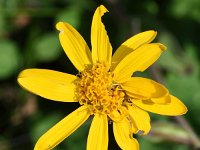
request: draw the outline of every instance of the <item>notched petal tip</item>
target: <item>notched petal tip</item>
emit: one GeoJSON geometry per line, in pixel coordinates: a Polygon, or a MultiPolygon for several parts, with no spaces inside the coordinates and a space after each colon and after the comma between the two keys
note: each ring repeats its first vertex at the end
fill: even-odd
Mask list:
{"type": "Polygon", "coordinates": [[[140,35],[143,34],[147,36],[147,34],[149,38],[147,39],[146,43],[150,43],[151,42],[155,39],[157,35],[157,31],[153,30],[149,30],[142,32],[136,35],[140,35]]]}
{"type": "Polygon", "coordinates": [[[157,31],[153,30],[151,30],[155,33],[155,37],[157,35],[157,31]]]}
{"type": "Polygon", "coordinates": [[[27,76],[26,73],[29,69],[24,69],[26,70],[23,70],[19,73],[17,79],[17,81],[21,86],[20,81],[21,79],[27,76]]]}
{"type": "Polygon", "coordinates": [[[145,34],[147,37],[147,34],[149,38],[146,42],[146,43],[150,43],[151,42],[155,39],[157,35],[157,31],[153,30],[149,30],[136,34],[138,35],[145,34]]]}
{"type": "Polygon", "coordinates": [[[112,51],[112,47],[108,37],[107,32],[105,28],[105,26],[102,21],[102,17],[108,10],[102,5],[100,5],[95,11],[94,15],[93,16],[92,24],[91,29],[91,39],[92,53],[92,57],[93,63],[97,63],[98,62],[106,64],[110,67],[111,63],[112,51]]]}
{"type": "Polygon", "coordinates": [[[24,77],[22,75],[24,71],[24,70],[20,72],[17,77],[17,82],[20,78],[24,77]]]}
{"type": "Polygon", "coordinates": [[[167,47],[164,45],[160,43],[157,43],[161,50],[163,51],[167,50],[167,47]]]}
{"type": "Polygon", "coordinates": [[[17,82],[21,87],[21,78],[22,78],[20,74],[22,73],[20,73],[17,78],[17,82]]]}
{"type": "Polygon", "coordinates": [[[102,11],[102,15],[103,14],[107,12],[109,12],[107,8],[103,5],[101,5],[96,9],[102,11]]]}
{"type": "Polygon", "coordinates": [[[59,22],[56,24],[56,28],[59,32],[60,30],[60,33],[64,33],[66,27],[64,22],[59,22]]]}
{"type": "Polygon", "coordinates": [[[56,29],[59,31],[63,30],[63,27],[64,23],[62,22],[58,22],[56,25],[56,29]]]}

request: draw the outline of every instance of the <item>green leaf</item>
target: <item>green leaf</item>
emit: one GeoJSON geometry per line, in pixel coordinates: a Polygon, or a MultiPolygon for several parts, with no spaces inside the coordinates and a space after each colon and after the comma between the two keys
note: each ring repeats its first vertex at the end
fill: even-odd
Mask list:
{"type": "Polygon", "coordinates": [[[158,13],[159,9],[159,8],[156,2],[154,1],[150,1],[145,3],[147,4],[145,6],[147,10],[150,14],[155,15],[158,13]]]}
{"type": "Polygon", "coordinates": [[[140,150],[156,150],[157,146],[152,142],[145,138],[141,137],[140,139],[139,137],[140,150]]]}
{"type": "Polygon", "coordinates": [[[197,56],[198,56],[197,51],[198,53],[198,48],[194,45],[191,43],[185,43],[184,48],[185,52],[183,58],[183,62],[182,62],[185,67],[184,72],[187,75],[191,77],[195,77],[198,78],[199,76],[199,64],[197,56]]]}
{"type": "Polygon", "coordinates": [[[177,18],[191,18],[199,22],[200,22],[200,11],[199,7],[200,5],[200,1],[198,0],[185,0],[179,1],[181,0],[175,0],[173,1],[172,1],[168,12],[169,12],[174,16],[177,18]]]}
{"type": "MultiPolygon", "coordinates": [[[[59,113],[53,112],[55,113],[51,113],[48,115],[44,116],[40,116],[34,120],[34,121],[31,125],[32,129],[31,127],[31,135],[33,143],[36,143],[37,141],[42,135],[43,134],[47,131],[62,119],[61,114],[59,113]]],[[[63,117],[64,119],[64,116],[63,117]]]]}
{"type": "Polygon", "coordinates": [[[193,107],[193,105],[197,105],[198,106],[200,105],[200,101],[196,101],[195,103],[191,102],[193,101],[193,99],[197,93],[200,93],[200,86],[199,79],[194,77],[188,76],[172,75],[172,74],[168,76],[166,80],[166,84],[171,93],[178,97],[179,98],[189,107],[189,106],[193,107]]]}
{"type": "Polygon", "coordinates": [[[58,37],[58,35],[54,33],[46,33],[48,34],[44,35],[41,37],[37,39],[36,40],[34,46],[34,50],[36,59],[41,62],[45,62],[52,61],[58,58],[60,54],[62,51],[60,49],[60,43],[58,37]]]}
{"type": "Polygon", "coordinates": [[[195,75],[197,74],[195,71],[195,73],[187,75],[177,75],[171,74],[167,76],[166,80],[166,84],[171,93],[183,101],[186,106],[187,106],[188,110],[187,117],[190,121],[194,123],[194,122],[199,124],[200,122],[200,121],[199,117],[195,117],[199,115],[200,97],[200,85],[199,76],[195,75]]]}
{"type": "Polygon", "coordinates": [[[9,77],[18,69],[20,60],[20,57],[17,46],[13,42],[9,41],[0,41],[0,79],[5,79],[9,77]]]}
{"type": "Polygon", "coordinates": [[[77,5],[72,5],[68,7],[59,13],[56,18],[56,22],[57,22],[61,21],[66,22],[70,24],[75,28],[77,28],[75,29],[79,28],[81,20],[82,8],[83,10],[83,8],[77,5]]]}
{"type": "Polygon", "coordinates": [[[165,45],[167,46],[167,51],[166,51],[163,53],[158,61],[158,64],[159,66],[164,68],[170,72],[183,72],[184,68],[184,66],[181,61],[180,57],[179,57],[174,54],[176,54],[175,50],[180,51],[180,48],[178,44],[177,44],[178,42],[175,37],[171,34],[167,32],[162,32],[159,37],[159,41],[165,45]]]}
{"type": "Polygon", "coordinates": [[[3,13],[0,13],[0,35],[4,33],[5,31],[5,18],[3,13]]]}

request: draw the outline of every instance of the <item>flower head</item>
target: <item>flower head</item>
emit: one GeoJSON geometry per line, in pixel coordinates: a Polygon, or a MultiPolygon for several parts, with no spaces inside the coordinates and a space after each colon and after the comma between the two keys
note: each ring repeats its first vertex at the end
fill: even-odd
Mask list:
{"type": "Polygon", "coordinates": [[[151,30],[137,34],[126,41],[120,46],[112,57],[112,47],[103,24],[101,18],[107,10],[102,4],[96,10],[93,17],[91,32],[91,37],[92,53],[83,38],[69,23],[59,22],[56,26],[59,31],[59,38],[62,46],[65,52],[73,64],[80,73],[76,76],[61,72],[43,69],[26,69],[19,74],[18,81],[21,86],[31,92],[48,99],[57,101],[68,102],[78,102],[80,107],[67,116],[48,131],[39,139],[34,150],[52,149],[71,134],[87,120],[90,116],[94,116],[89,132],[87,143],[87,150],[95,150],[99,149],[104,150],[108,149],[108,121],[112,122],[113,126],[114,137],[121,149],[139,149],[139,145],[133,134],[139,133],[147,134],[151,128],[149,115],[147,111],[163,115],[175,116],[184,114],[188,111],[183,103],[177,98],[171,95],[167,89],[162,85],[152,80],[140,77],[132,77],[132,74],[137,71],[144,71],[158,59],[161,53],[165,51],[166,47],[159,43],[149,43],[156,37],[156,32],[151,30]]]}

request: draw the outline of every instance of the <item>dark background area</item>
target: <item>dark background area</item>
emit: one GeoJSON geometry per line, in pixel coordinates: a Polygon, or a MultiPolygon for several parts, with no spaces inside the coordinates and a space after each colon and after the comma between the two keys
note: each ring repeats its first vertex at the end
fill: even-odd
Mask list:
{"type": "MultiPolygon", "coordinates": [[[[79,104],[73,103],[66,103],[50,101],[31,94],[19,87],[17,83],[17,77],[20,71],[26,68],[42,68],[77,74],[76,70],[62,50],[58,37],[58,32],[55,28],[55,24],[59,21],[64,21],[69,23],[77,29],[85,39],[90,47],[90,30],[93,13],[101,3],[110,11],[103,18],[104,23],[114,50],[123,42],[133,35],[146,30],[155,30],[159,33],[154,42],[160,42],[166,45],[168,49],[155,64],[155,65],[143,73],[138,73],[137,76],[143,76],[158,80],[163,83],[169,88],[170,92],[182,100],[188,107],[188,113],[182,118],[185,122],[181,123],[175,118],[151,114],[152,122],[152,129],[148,136],[136,136],[140,143],[141,150],[189,150],[198,148],[199,142],[193,142],[194,135],[185,128],[185,125],[190,125],[197,139],[200,134],[200,77],[199,73],[200,55],[200,1],[198,0],[126,0],[106,0],[102,1],[88,0],[81,1],[76,0],[0,0],[0,150],[31,150],[38,139],[42,134],[72,111],[79,107],[79,104]]],[[[88,131],[90,126],[91,118],[86,123],[58,146],[54,149],[60,150],[64,149],[77,150],[85,150],[88,131]]],[[[109,150],[119,149],[114,139],[111,125],[109,128],[109,150]]]]}

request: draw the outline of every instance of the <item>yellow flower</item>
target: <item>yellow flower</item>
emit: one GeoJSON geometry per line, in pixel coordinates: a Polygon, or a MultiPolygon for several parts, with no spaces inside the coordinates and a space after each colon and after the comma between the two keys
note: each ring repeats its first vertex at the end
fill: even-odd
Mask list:
{"type": "Polygon", "coordinates": [[[21,86],[31,92],[48,99],[56,101],[69,102],[79,102],[80,107],[63,119],[43,135],[38,141],[34,150],[41,150],[52,149],[71,134],[85,122],[90,116],[94,116],[89,132],[87,143],[87,150],[104,150],[108,149],[108,122],[112,122],[114,135],[116,141],[121,149],[130,150],[135,150],[139,149],[139,144],[132,134],[139,133],[147,134],[151,128],[149,115],[146,111],[152,112],[157,114],[173,116],[185,114],[188,110],[183,103],[177,98],[171,95],[167,89],[162,85],[152,80],[140,77],[132,77],[132,73],[139,71],[143,71],[155,62],[166,48],[165,46],[159,43],[150,43],[156,36],[156,32],[151,30],[137,34],[126,41],[120,46],[112,57],[112,48],[104,26],[100,18],[108,11],[105,7],[101,5],[96,10],[93,17],[91,32],[91,37],[92,53],[82,37],[69,23],[59,22],[56,26],[60,32],[59,37],[62,47],[74,66],[78,69],[79,73],[77,76],[50,70],[42,69],[26,69],[19,74],[18,81],[21,86]]]}

